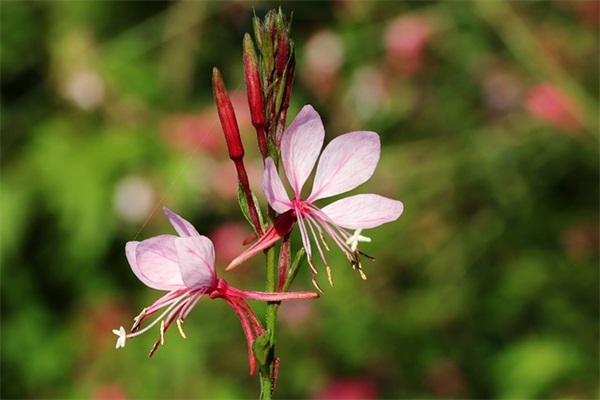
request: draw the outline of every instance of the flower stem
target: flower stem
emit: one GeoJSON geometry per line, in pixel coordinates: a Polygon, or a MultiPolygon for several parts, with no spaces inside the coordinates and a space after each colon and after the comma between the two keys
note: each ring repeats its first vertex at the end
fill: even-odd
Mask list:
{"type": "MultiPolygon", "coordinates": [[[[267,364],[261,372],[261,400],[271,399],[273,395],[275,384],[274,380],[275,366],[275,349],[276,327],[276,320],[279,302],[270,302],[267,304],[266,317],[266,327],[269,334],[269,355],[267,364]]],[[[277,287],[276,277],[277,275],[277,266],[275,254],[275,245],[265,252],[266,260],[266,292],[275,292],[277,287]]],[[[275,214],[273,210],[269,206],[269,218],[273,224],[275,214]]]]}

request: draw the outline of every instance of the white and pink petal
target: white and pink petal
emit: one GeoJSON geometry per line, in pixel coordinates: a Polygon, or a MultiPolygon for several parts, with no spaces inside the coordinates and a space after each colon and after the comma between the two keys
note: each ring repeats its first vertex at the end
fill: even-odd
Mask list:
{"type": "Polygon", "coordinates": [[[311,105],[305,105],[283,134],[281,144],[281,158],[285,172],[296,196],[300,195],[302,187],[311,173],[317,160],[322,147],[325,135],[323,124],[319,115],[311,105]]]}
{"type": "Polygon", "coordinates": [[[307,201],[312,202],[316,200],[332,196],[352,190],[368,180],[373,174],[380,157],[380,141],[378,133],[367,131],[355,131],[340,136],[332,140],[323,151],[318,164],[312,191],[307,201]]]}
{"type": "Polygon", "coordinates": [[[292,206],[291,202],[272,159],[269,156],[265,161],[265,169],[262,182],[262,190],[270,206],[276,211],[281,214],[289,210],[292,206]]]}
{"type": "Polygon", "coordinates": [[[348,229],[370,229],[395,220],[403,213],[403,206],[402,202],[374,194],[360,194],[338,200],[322,208],[321,211],[327,215],[335,224],[348,229]]]}
{"type": "Polygon", "coordinates": [[[169,219],[172,225],[179,235],[182,237],[199,236],[199,234],[192,224],[183,218],[166,207],[163,207],[163,210],[169,219]]]}
{"type": "Polygon", "coordinates": [[[180,274],[186,287],[190,289],[199,289],[203,287],[211,287],[216,284],[216,274],[214,266],[215,258],[214,247],[211,241],[206,236],[195,236],[176,239],[175,244],[178,260],[180,274]]]}
{"type": "Polygon", "coordinates": [[[160,290],[171,290],[178,289],[184,286],[179,269],[177,253],[175,246],[175,241],[177,237],[173,235],[161,235],[139,242],[129,242],[126,246],[126,254],[133,272],[143,283],[152,288],[160,290]]]}

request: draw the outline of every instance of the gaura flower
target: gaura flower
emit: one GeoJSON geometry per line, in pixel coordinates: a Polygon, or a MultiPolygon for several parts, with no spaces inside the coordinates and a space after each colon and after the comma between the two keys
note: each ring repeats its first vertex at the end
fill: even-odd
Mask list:
{"type": "Polygon", "coordinates": [[[186,337],[182,327],[182,323],[203,295],[208,295],[211,299],[222,298],[231,306],[239,318],[247,340],[251,375],[255,370],[255,360],[251,345],[257,337],[264,333],[264,327],[244,299],[268,301],[317,298],[319,294],[312,292],[300,292],[270,293],[239,290],[227,284],[225,280],[217,278],[214,263],[215,259],[214,246],[208,238],[199,234],[189,222],[168,209],[163,209],[179,236],[169,235],[162,235],[139,242],[135,241],[126,243],[126,255],[133,272],[144,284],[152,288],[169,292],[147,308],[143,309],[140,315],[136,317],[129,334],[122,327],[112,332],[118,336],[116,348],[125,346],[126,339],[140,335],[160,322],[160,337],[151,349],[149,357],[153,355],[159,345],[164,344],[164,333],[175,320],[182,337],[186,337]],[[142,324],[160,312],[159,316],[141,330],[142,324]]]}
{"type": "Polygon", "coordinates": [[[310,104],[303,108],[283,134],[281,145],[281,159],[286,176],[295,194],[291,200],[285,189],[274,162],[271,158],[266,158],[262,188],[268,202],[274,210],[281,214],[290,212],[296,216],[302,240],[313,274],[313,282],[318,289],[314,277],[317,272],[312,260],[311,236],[327,271],[329,280],[332,284],[330,269],[325,257],[323,249],[329,250],[329,246],[325,239],[325,232],[344,253],[354,268],[360,272],[362,278],[367,279],[361,269],[359,255],[365,255],[358,248],[358,242],[371,241],[367,237],[360,235],[362,230],[376,227],[384,223],[396,220],[403,212],[403,204],[399,201],[372,194],[362,194],[346,197],[321,208],[315,205],[315,201],[350,191],[365,182],[372,176],[380,156],[380,141],[377,133],[368,131],[357,131],[344,134],[332,140],[322,152],[317,167],[311,194],[304,199],[300,196],[302,189],[316,163],[324,141],[325,131],[320,117],[310,104]],[[346,229],[357,230],[352,236],[346,229]]]}

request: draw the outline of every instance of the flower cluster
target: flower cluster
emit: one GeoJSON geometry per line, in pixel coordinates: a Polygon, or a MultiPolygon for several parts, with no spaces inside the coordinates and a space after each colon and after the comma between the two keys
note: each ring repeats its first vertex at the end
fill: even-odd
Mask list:
{"type": "Polygon", "coordinates": [[[316,253],[326,268],[329,281],[333,286],[331,269],[324,253],[330,250],[329,239],[346,256],[352,266],[366,280],[360,258],[367,255],[359,248],[359,243],[372,241],[362,231],[396,220],[404,210],[402,202],[374,194],[358,194],[342,198],[322,207],[316,204],[322,200],[351,191],[368,180],[373,174],[380,157],[380,140],[377,133],[369,131],[349,132],[334,139],[322,150],[326,132],[319,115],[311,105],[305,105],[286,130],[285,125],[295,67],[294,45],[289,36],[289,23],[280,10],[268,13],[264,20],[254,19],[256,46],[248,34],[243,38],[244,66],[251,119],[257,133],[257,142],[264,165],[262,191],[268,203],[268,221],[264,221],[260,206],[251,190],[244,162],[245,153],[233,107],[219,70],[214,68],[212,79],[215,100],[229,155],[235,166],[239,184],[238,197],[242,211],[254,230],[253,244],[230,262],[225,271],[233,269],[259,253],[266,253],[267,291],[241,291],[218,277],[215,268],[215,250],[211,241],[199,233],[188,221],[166,208],[165,213],[178,235],[162,235],[144,240],[126,243],[126,256],[133,273],[148,287],[167,292],[137,316],[129,332],[122,327],[113,331],[118,337],[116,347],[124,347],[127,339],[134,338],[159,324],[159,337],[150,352],[150,357],[164,341],[165,332],[175,322],[181,335],[186,338],[182,323],[203,296],[223,299],[237,315],[246,337],[251,375],[260,367],[262,395],[268,399],[272,393],[277,373],[278,360],[274,355],[276,306],[281,301],[318,298],[318,293],[310,291],[288,292],[289,287],[305,254],[312,273],[313,285],[323,293],[316,279],[318,271],[313,259],[316,253]],[[267,302],[266,328],[248,304],[247,299],[267,302]],[[291,233],[297,225],[303,247],[291,262],[291,233]],[[308,196],[302,196],[302,189],[316,165],[312,190],[308,196]],[[293,193],[292,197],[288,195],[279,172],[280,162],[293,193]],[[275,254],[276,243],[280,243],[278,258],[275,254]]]}

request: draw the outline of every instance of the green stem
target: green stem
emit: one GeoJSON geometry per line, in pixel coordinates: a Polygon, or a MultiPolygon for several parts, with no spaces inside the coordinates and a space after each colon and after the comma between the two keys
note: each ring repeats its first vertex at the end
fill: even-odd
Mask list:
{"type": "MultiPolygon", "coordinates": [[[[275,358],[275,345],[276,321],[279,302],[270,302],[267,304],[266,319],[266,326],[267,330],[270,334],[269,341],[269,355],[267,365],[261,371],[260,381],[261,385],[261,400],[268,400],[272,399],[274,388],[275,358]]],[[[266,292],[275,292],[277,287],[277,266],[275,254],[275,247],[272,247],[265,252],[266,260],[266,292]]],[[[273,224],[275,216],[274,210],[269,207],[269,218],[273,224]]]]}

